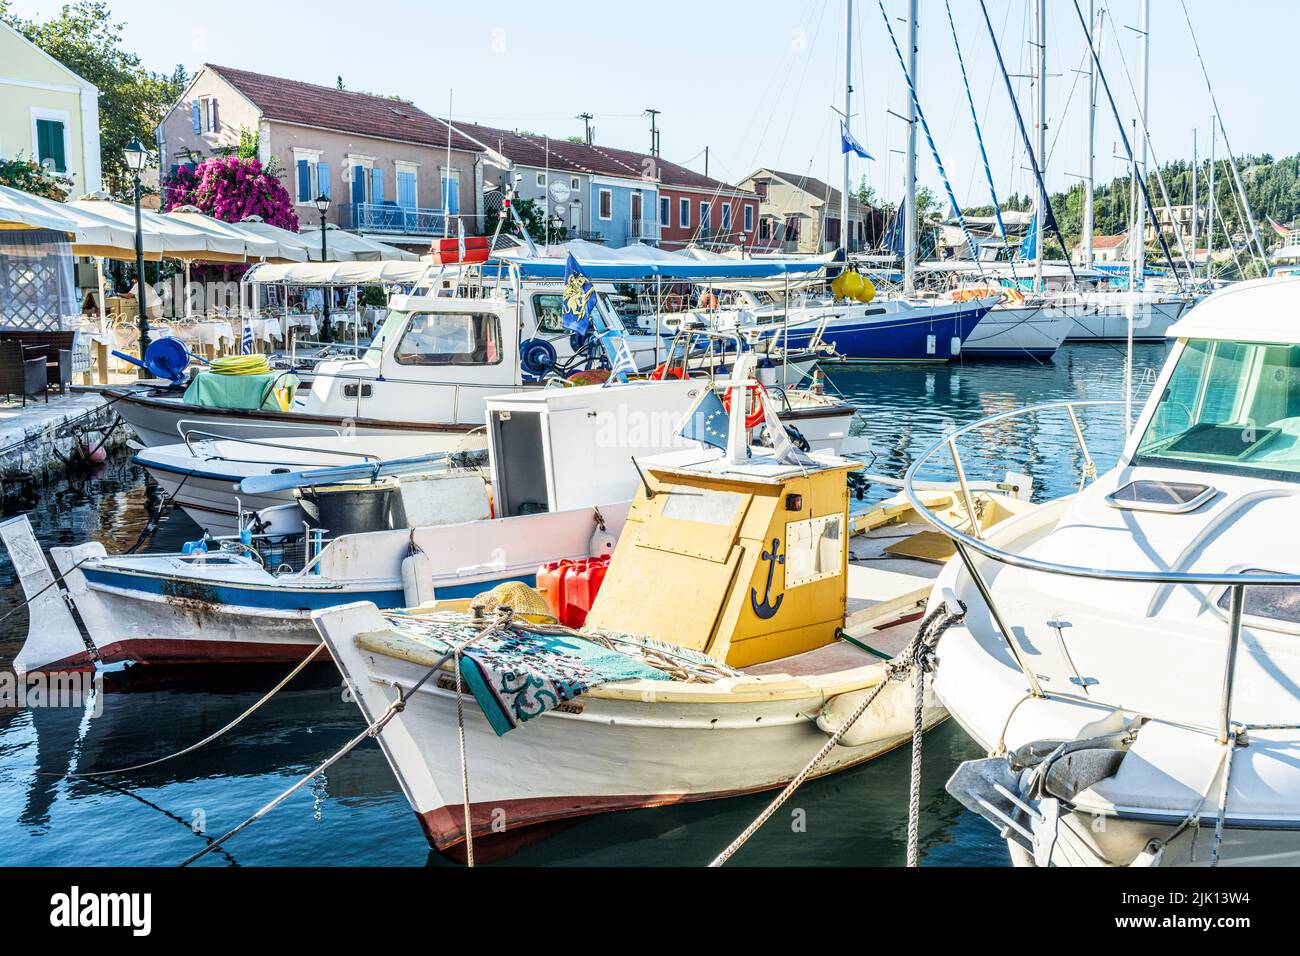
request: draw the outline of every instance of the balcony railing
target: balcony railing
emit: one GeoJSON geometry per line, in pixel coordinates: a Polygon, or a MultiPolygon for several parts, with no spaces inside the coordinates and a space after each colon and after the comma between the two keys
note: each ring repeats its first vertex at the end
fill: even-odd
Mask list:
{"type": "Polygon", "coordinates": [[[657,220],[641,219],[633,219],[628,222],[628,230],[627,237],[629,241],[640,241],[645,240],[658,241],[660,237],[660,225],[657,220]]]}
{"type": "Polygon", "coordinates": [[[408,235],[431,236],[455,235],[457,231],[456,223],[458,219],[465,221],[465,232],[469,234],[477,232],[477,218],[471,215],[453,215],[449,217],[441,210],[402,206],[391,204],[350,203],[342,206],[340,212],[340,224],[342,228],[354,231],[368,231],[408,235]]]}

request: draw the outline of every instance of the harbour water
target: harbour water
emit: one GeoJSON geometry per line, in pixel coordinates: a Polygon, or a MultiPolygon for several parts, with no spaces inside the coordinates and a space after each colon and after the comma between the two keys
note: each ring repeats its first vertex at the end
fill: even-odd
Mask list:
{"type": "MultiPolygon", "coordinates": [[[[306,672],[235,731],[195,753],[134,774],[101,778],[73,777],[141,762],[179,750],[209,734],[245,709],[281,677],[286,668],[194,675],[137,668],[107,675],[98,717],[74,708],[0,708],[0,857],[9,865],[165,865],[177,863],[256,810],[352,737],[363,725],[355,705],[345,699],[332,663],[306,672]]],[[[1122,397],[1123,347],[1087,343],[1063,347],[1053,361],[862,367],[833,373],[833,385],[861,409],[860,426],[872,444],[870,471],[900,476],[919,451],[947,430],[1002,410],[1039,402],[1122,397]]],[[[429,848],[376,744],[366,743],[201,865],[444,865],[429,848]]],[[[910,756],[905,747],[857,769],[807,784],[735,858],[732,865],[900,865],[904,862],[910,756]]],[[[770,797],[759,794],[724,801],[607,815],[575,822],[509,858],[516,864],[703,865],[753,819],[770,797]]],[[[126,456],[116,456],[94,477],[57,482],[43,489],[35,503],[7,502],[6,516],[27,511],[44,547],[98,539],[114,552],[136,543],[159,496],[126,456]]],[[[957,726],[950,721],[925,737],[921,829],[922,865],[1004,864],[1007,858],[995,831],[947,796],[942,786],[959,761],[980,754],[957,726]]],[[[1000,478],[1008,468],[1032,475],[1037,497],[1064,494],[1077,485],[1079,456],[1068,418],[1058,412],[992,429],[963,446],[963,459],[971,478],[1000,478]]],[[[1111,407],[1085,414],[1085,436],[1100,471],[1112,465],[1121,443],[1121,412],[1111,407]]],[[[200,532],[179,509],[163,522],[146,548],[173,551],[200,532]]],[[[25,610],[0,621],[0,667],[8,666],[27,630],[25,610]]],[[[21,604],[21,595],[6,557],[0,555],[0,615],[21,604]]],[[[1135,351],[1135,381],[1163,362],[1165,345],[1144,345],[1135,351]]]]}

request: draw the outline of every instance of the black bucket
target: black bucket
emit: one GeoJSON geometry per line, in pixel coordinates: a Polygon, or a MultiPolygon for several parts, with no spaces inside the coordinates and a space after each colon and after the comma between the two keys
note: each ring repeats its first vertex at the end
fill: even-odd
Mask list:
{"type": "Polygon", "coordinates": [[[332,538],[347,534],[390,529],[390,513],[392,496],[395,489],[391,483],[361,485],[342,484],[298,489],[296,495],[311,527],[325,529],[332,538]]]}

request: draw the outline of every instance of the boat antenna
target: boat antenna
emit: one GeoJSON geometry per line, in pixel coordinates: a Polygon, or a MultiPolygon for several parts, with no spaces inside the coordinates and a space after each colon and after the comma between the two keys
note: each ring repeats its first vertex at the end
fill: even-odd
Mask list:
{"type": "Polygon", "coordinates": [[[634,456],[630,456],[631,461],[637,471],[646,494],[647,500],[653,500],[657,493],[652,489],[648,482],[640,465],[634,456]]]}
{"type": "MultiPolygon", "coordinates": [[[[1056,237],[1065,253],[1064,259],[1074,284],[1078,281],[1068,249],[1053,211],[1040,166],[1017,101],[995,31],[988,13],[985,0],[979,0],[981,9],[1011,104],[1012,110],[1035,177],[1038,190],[1043,199],[1043,210],[1042,221],[1036,225],[1040,235],[1050,230],[1056,237]]],[[[1038,244],[1042,246],[1041,238],[1038,244]]]]}

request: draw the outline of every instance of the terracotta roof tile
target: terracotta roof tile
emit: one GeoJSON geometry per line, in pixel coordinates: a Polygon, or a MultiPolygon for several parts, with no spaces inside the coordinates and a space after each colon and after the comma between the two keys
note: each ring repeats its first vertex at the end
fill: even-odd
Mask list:
{"type": "MultiPolygon", "coordinates": [[[[446,147],[449,129],[445,125],[411,104],[385,97],[333,88],[210,64],[205,64],[237,89],[258,108],[266,119],[369,136],[375,138],[446,147]]],[[[482,149],[467,138],[452,134],[451,148],[479,153],[482,149]]]]}

